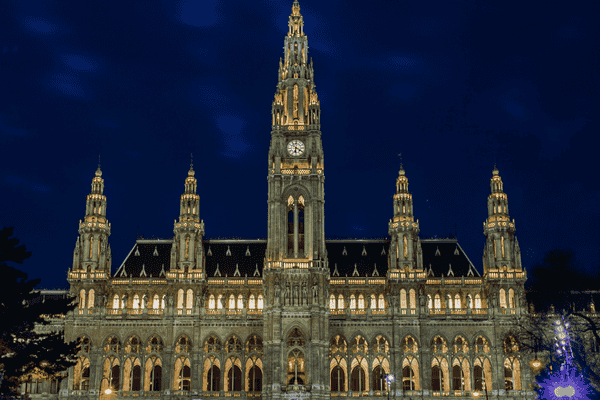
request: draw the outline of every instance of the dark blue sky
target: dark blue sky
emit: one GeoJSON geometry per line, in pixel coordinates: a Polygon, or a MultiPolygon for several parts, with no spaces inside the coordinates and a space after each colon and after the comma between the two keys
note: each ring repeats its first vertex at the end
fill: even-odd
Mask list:
{"type": "MultiPolygon", "coordinates": [[[[599,121],[599,6],[597,2],[489,1],[412,1],[304,0],[300,2],[321,108],[322,136],[325,155],[325,236],[358,237],[386,236],[401,153],[423,237],[457,235],[460,243],[479,271],[485,239],[482,233],[494,159],[500,172],[527,269],[553,248],[572,248],[581,265],[590,270],[599,266],[600,195],[597,172],[599,121]]],[[[87,196],[101,154],[108,218],[112,225],[113,272],[122,262],[138,236],[171,238],[192,151],[207,237],[265,237],[267,232],[267,157],[270,139],[271,109],[292,1],[50,1],[12,0],[0,4],[0,157],[0,226],[15,226],[14,235],[34,253],[21,267],[46,288],[64,286],[87,196]]]]}

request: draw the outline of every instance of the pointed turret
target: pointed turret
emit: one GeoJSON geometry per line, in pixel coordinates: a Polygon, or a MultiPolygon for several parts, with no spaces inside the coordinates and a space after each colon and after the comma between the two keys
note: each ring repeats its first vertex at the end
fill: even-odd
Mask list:
{"type": "Polygon", "coordinates": [[[484,223],[484,234],[486,237],[486,244],[483,257],[484,273],[491,271],[503,271],[522,270],[521,259],[521,253],[515,235],[515,220],[510,221],[508,206],[507,196],[503,191],[503,183],[498,170],[495,166],[490,183],[491,193],[488,197],[488,217],[484,223]]]}
{"type": "Polygon", "coordinates": [[[95,271],[101,271],[106,273],[105,277],[110,277],[111,259],[111,255],[110,248],[107,241],[110,234],[111,225],[106,218],[106,210],[107,200],[103,193],[104,187],[104,181],[102,178],[102,172],[99,164],[91,185],[91,190],[86,199],[86,210],[84,220],[79,223],[79,236],[76,243],[73,260],[73,271],[79,270],[92,272],[95,271]]]}
{"type": "Polygon", "coordinates": [[[418,236],[419,232],[419,221],[414,221],[412,196],[408,190],[408,181],[401,163],[398,177],[396,183],[396,194],[394,195],[393,208],[394,215],[393,220],[390,220],[388,229],[391,240],[390,248],[388,257],[390,267],[389,272],[397,272],[400,270],[410,270],[422,268],[420,241],[418,236]]]}
{"type": "Polygon", "coordinates": [[[300,10],[299,2],[295,1],[292,7],[292,12],[288,21],[289,30],[284,42],[284,58],[279,60],[278,87],[272,109],[272,121],[273,129],[281,129],[291,125],[299,125],[303,127],[296,130],[304,130],[305,125],[309,129],[319,129],[320,123],[320,104],[315,89],[312,59],[308,63],[308,49],[307,38],[303,31],[304,22],[300,10]]]}
{"type": "Polygon", "coordinates": [[[180,202],[180,212],[179,221],[175,221],[174,226],[174,232],[175,236],[171,258],[171,270],[204,272],[204,252],[202,244],[202,240],[204,233],[204,223],[199,217],[199,208],[200,196],[196,193],[197,187],[197,182],[193,168],[191,163],[185,183],[185,192],[181,195],[180,202]]]}

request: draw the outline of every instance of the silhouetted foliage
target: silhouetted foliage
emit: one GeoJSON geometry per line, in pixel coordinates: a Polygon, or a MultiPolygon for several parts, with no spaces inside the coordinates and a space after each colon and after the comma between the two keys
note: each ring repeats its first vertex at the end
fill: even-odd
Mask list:
{"type": "Polygon", "coordinates": [[[528,301],[534,304],[536,311],[548,311],[552,304],[558,310],[573,310],[573,303],[580,303],[582,299],[581,295],[571,293],[571,291],[580,291],[588,289],[598,289],[599,278],[597,274],[590,274],[580,267],[572,250],[568,249],[555,249],[546,253],[541,264],[537,264],[528,269],[528,279],[525,285],[528,301]]]}
{"type": "Polygon", "coordinates": [[[78,350],[77,342],[65,343],[63,332],[55,333],[39,334],[34,331],[36,325],[41,327],[49,324],[47,317],[63,317],[76,307],[72,298],[51,300],[36,303],[31,301],[39,295],[32,290],[40,283],[41,279],[27,280],[28,274],[7,265],[7,261],[22,264],[24,260],[30,257],[31,252],[26,251],[24,245],[18,246],[19,240],[12,237],[13,227],[4,228],[0,232],[0,301],[0,319],[2,326],[0,333],[0,355],[2,356],[0,366],[4,373],[4,379],[0,387],[0,398],[22,398],[17,394],[21,377],[34,373],[43,377],[56,378],[62,372],[76,363],[75,355],[78,350]]]}

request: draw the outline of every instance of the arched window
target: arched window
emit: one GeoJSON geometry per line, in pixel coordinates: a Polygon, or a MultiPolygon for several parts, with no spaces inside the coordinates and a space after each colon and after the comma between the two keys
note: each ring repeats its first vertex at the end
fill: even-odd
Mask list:
{"type": "Polygon", "coordinates": [[[233,294],[231,294],[229,298],[229,304],[228,308],[231,309],[235,309],[235,298],[233,294]]]}
{"type": "Polygon", "coordinates": [[[376,298],[375,294],[371,294],[371,307],[372,309],[376,309],[377,307],[376,302],[376,298]]]}
{"type": "Polygon", "coordinates": [[[133,304],[133,308],[135,309],[139,309],[140,307],[140,299],[138,294],[136,294],[134,295],[133,304]]]}
{"type": "Polygon", "coordinates": [[[446,304],[447,302],[446,306],[447,308],[452,309],[452,297],[449,293],[446,297],[447,297],[446,304]]]}
{"type": "Polygon", "coordinates": [[[113,309],[118,309],[120,301],[119,302],[119,297],[116,293],[113,298],[113,309]]]}
{"type": "Polygon", "coordinates": [[[350,299],[350,307],[351,309],[355,309],[356,307],[356,302],[355,295],[353,294],[351,294],[350,299]]]}
{"type": "Polygon", "coordinates": [[[480,356],[474,359],[474,390],[479,391],[492,391],[492,380],[491,363],[487,357],[480,356]]]}
{"type": "Polygon", "coordinates": [[[457,294],[459,293],[455,294],[455,298],[454,307],[458,309],[462,308],[461,302],[461,298],[459,294],[457,294]]]}
{"type": "Polygon", "coordinates": [[[166,295],[163,295],[161,301],[161,309],[165,310],[163,309],[165,309],[165,305],[166,295]]]}
{"type": "Polygon", "coordinates": [[[331,392],[340,392],[344,391],[345,383],[345,374],[343,369],[337,364],[331,371],[330,377],[331,381],[331,392]]]}
{"type": "Polygon", "coordinates": [[[460,391],[464,390],[464,380],[465,382],[464,376],[462,370],[459,365],[454,365],[452,369],[453,373],[453,390],[460,391]]]}
{"type": "Polygon", "coordinates": [[[241,310],[243,307],[243,298],[241,294],[239,294],[237,300],[237,308],[241,310]]]}
{"type": "Polygon", "coordinates": [[[336,306],[336,302],[335,297],[332,293],[330,296],[330,309],[333,310],[334,310],[336,306]]]}
{"type": "Polygon", "coordinates": [[[364,296],[361,294],[359,294],[358,301],[358,307],[361,311],[362,310],[365,308],[364,300],[364,296]]]}
{"type": "Polygon", "coordinates": [[[130,357],[125,361],[124,368],[124,374],[123,391],[141,391],[141,363],[139,357],[130,357]]]}
{"type": "Polygon", "coordinates": [[[374,368],[372,377],[373,383],[373,390],[376,391],[381,391],[386,389],[385,379],[387,374],[386,374],[381,365],[378,365],[374,368]]]}
{"type": "Polygon", "coordinates": [[[257,304],[257,308],[262,310],[263,308],[263,296],[264,295],[260,294],[258,296],[257,304]]]}
{"type": "Polygon", "coordinates": [[[94,308],[95,293],[94,289],[90,289],[88,295],[88,309],[90,309],[94,308]]]}
{"type": "Polygon", "coordinates": [[[434,299],[435,301],[434,306],[435,304],[435,309],[441,309],[441,299],[439,294],[435,294],[435,298],[434,299]]]}
{"type": "Polygon", "coordinates": [[[505,308],[507,307],[506,302],[506,294],[504,289],[500,289],[500,293],[499,291],[500,297],[500,306],[501,308],[505,308]]]}
{"type": "MultiPolygon", "coordinates": [[[[262,371],[258,365],[253,365],[248,371],[248,392],[262,392],[262,371]]],[[[247,361],[252,362],[251,358],[247,361]]]]}
{"type": "Polygon", "coordinates": [[[431,309],[433,308],[433,304],[432,300],[431,295],[428,294],[427,296],[428,300],[428,308],[431,309]]]}
{"type": "Polygon", "coordinates": [[[209,297],[209,309],[215,309],[215,298],[213,294],[212,293],[209,297]]]}
{"type": "Polygon", "coordinates": [[[511,287],[509,290],[509,294],[508,298],[509,308],[515,308],[515,298],[514,291],[511,287]]]}
{"type": "Polygon", "coordinates": [[[382,294],[380,294],[378,300],[378,307],[379,309],[383,309],[385,308],[385,304],[384,295],[382,294]]]}
{"type": "Polygon", "coordinates": [[[441,356],[436,356],[432,361],[431,379],[431,383],[432,391],[437,392],[443,391],[448,392],[450,389],[450,383],[448,377],[449,376],[448,363],[446,358],[441,356]]]}
{"type": "Polygon", "coordinates": [[[226,390],[230,392],[234,391],[237,392],[241,391],[242,379],[242,374],[240,366],[240,362],[239,358],[235,358],[233,366],[232,364],[232,360],[228,359],[225,367],[227,371],[227,377],[226,386],[227,384],[226,390]]]}
{"type": "MultiPolygon", "coordinates": [[[[217,365],[213,364],[207,371],[206,390],[211,391],[220,392],[220,369],[217,365]]],[[[219,361],[215,360],[213,356],[210,361],[219,361]]],[[[209,361],[207,358],[207,362],[209,361]]]]}
{"type": "Polygon", "coordinates": [[[414,289],[410,289],[409,292],[409,304],[411,309],[416,309],[416,293],[414,289]]]}
{"type": "Polygon", "coordinates": [[[89,390],[90,368],[90,363],[88,357],[79,357],[75,366],[74,369],[73,390],[89,390]]]}
{"type": "Polygon", "coordinates": [[[149,357],[146,362],[145,366],[144,385],[144,391],[162,391],[162,367],[161,360],[157,357],[149,357]]]}
{"type": "Polygon", "coordinates": [[[410,390],[414,390],[415,389],[414,382],[414,373],[413,369],[409,366],[408,365],[403,367],[402,372],[402,387],[404,391],[410,390]]]}
{"type": "Polygon", "coordinates": [[[84,309],[85,308],[86,296],[85,290],[81,289],[80,291],[79,302],[79,307],[80,309],[84,309]]]}
{"type": "Polygon", "coordinates": [[[339,294],[338,299],[338,309],[344,309],[344,299],[342,295],[343,294],[339,294]]]}
{"type": "Polygon", "coordinates": [[[481,298],[480,294],[477,293],[475,296],[475,309],[481,309],[482,307],[481,298]]]}
{"type": "Polygon", "coordinates": [[[249,300],[249,309],[255,309],[256,307],[255,298],[254,294],[251,294],[249,300]]]}
{"type": "Polygon", "coordinates": [[[402,309],[408,308],[407,307],[407,300],[406,291],[405,289],[401,289],[400,294],[400,304],[402,309]]]}
{"type": "Polygon", "coordinates": [[[182,309],[184,305],[184,293],[183,289],[179,289],[178,291],[177,302],[177,307],[178,309],[182,309]]]}
{"type": "Polygon", "coordinates": [[[160,300],[158,294],[155,294],[153,298],[153,301],[152,308],[156,310],[159,309],[160,305],[160,300]]]}
{"type": "Polygon", "coordinates": [[[187,309],[191,309],[193,306],[193,291],[192,289],[188,289],[186,295],[186,307],[187,309]]]}
{"type": "Polygon", "coordinates": [[[223,301],[222,297],[224,297],[220,294],[219,293],[217,300],[217,307],[218,309],[222,309],[223,307],[223,301]]]}
{"type": "Polygon", "coordinates": [[[356,392],[362,392],[366,390],[365,379],[366,376],[365,371],[359,363],[352,369],[351,380],[351,391],[356,392]]]}
{"type": "Polygon", "coordinates": [[[102,391],[104,391],[110,387],[112,391],[116,391],[120,389],[120,370],[119,359],[115,357],[108,357],[104,360],[103,373],[103,378],[107,378],[102,380],[102,391]]]}

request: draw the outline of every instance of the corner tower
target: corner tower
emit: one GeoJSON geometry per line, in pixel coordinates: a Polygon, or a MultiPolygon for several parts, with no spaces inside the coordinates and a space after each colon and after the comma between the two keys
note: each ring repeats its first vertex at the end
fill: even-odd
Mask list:
{"type": "MultiPolygon", "coordinates": [[[[196,194],[197,186],[197,182],[193,168],[193,164],[191,164],[185,182],[185,190],[180,199],[180,212],[179,221],[174,221],[174,241],[171,252],[170,271],[193,272],[204,272],[205,258],[202,244],[202,240],[204,233],[204,224],[199,217],[199,207],[200,197],[196,194]]],[[[206,279],[203,274],[201,279],[206,279]]]]}
{"type": "Polygon", "coordinates": [[[483,260],[484,274],[491,272],[522,270],[521,258],[521,254],[515,232],[515,221],[510,221],[508,206],[507,196],[503,191],[503,183],[498,171],[494,166],[493,175],[490,182],[491,190],[487,203],[488,209],[488,217],[483,225],[486,244],[483,254],[483,260]]]}
{"type": "Polygon", "coordinates": [[[106,207],[107,203],[106,196],[103,195],[104,186],[104,182],[99,164],[98,168],[92,181],[90,194],[87,195],[86,202],[86,211],[84,220],[79,222],[79,236],[77,239],[73,259],[73,271],[92,272],[104,272],[103,278],[110,277],[111,269],[111,251],[108,242],[111,226],[106,217],[106,207]]]}
{"type": "Polygon", "coordinates": [[[401,164],[396,184],[397,191],[393,198],[394,218],[390,220],[388,229],[391,240],[389,254],[389,261],[388,278],[392,272],[406,271],[417,269],[422,269],[422,256],[421,243],[419,237],[419,221],[414,221],[412,196],[408,191],[408,180],[401,164]]]}
{"type": "Polygon", "coordinates": [[[329,398],[329,393],[325,390],[329,385],[328,342],[329,310],[326,298],[329,277],[324,232],[324,161],[320,127],[320,105],[315,88],[312,63],[308,63],[308,49],[299,2],[295,0],[289,20],[289,30],[284,40],[284,58],[279,61],[278,82],[272,109],[272,125],[268,164],[268,236],[263,277],[265,300],[263,314],[264,372],[263,399],[300,398],[329,398]]]}

